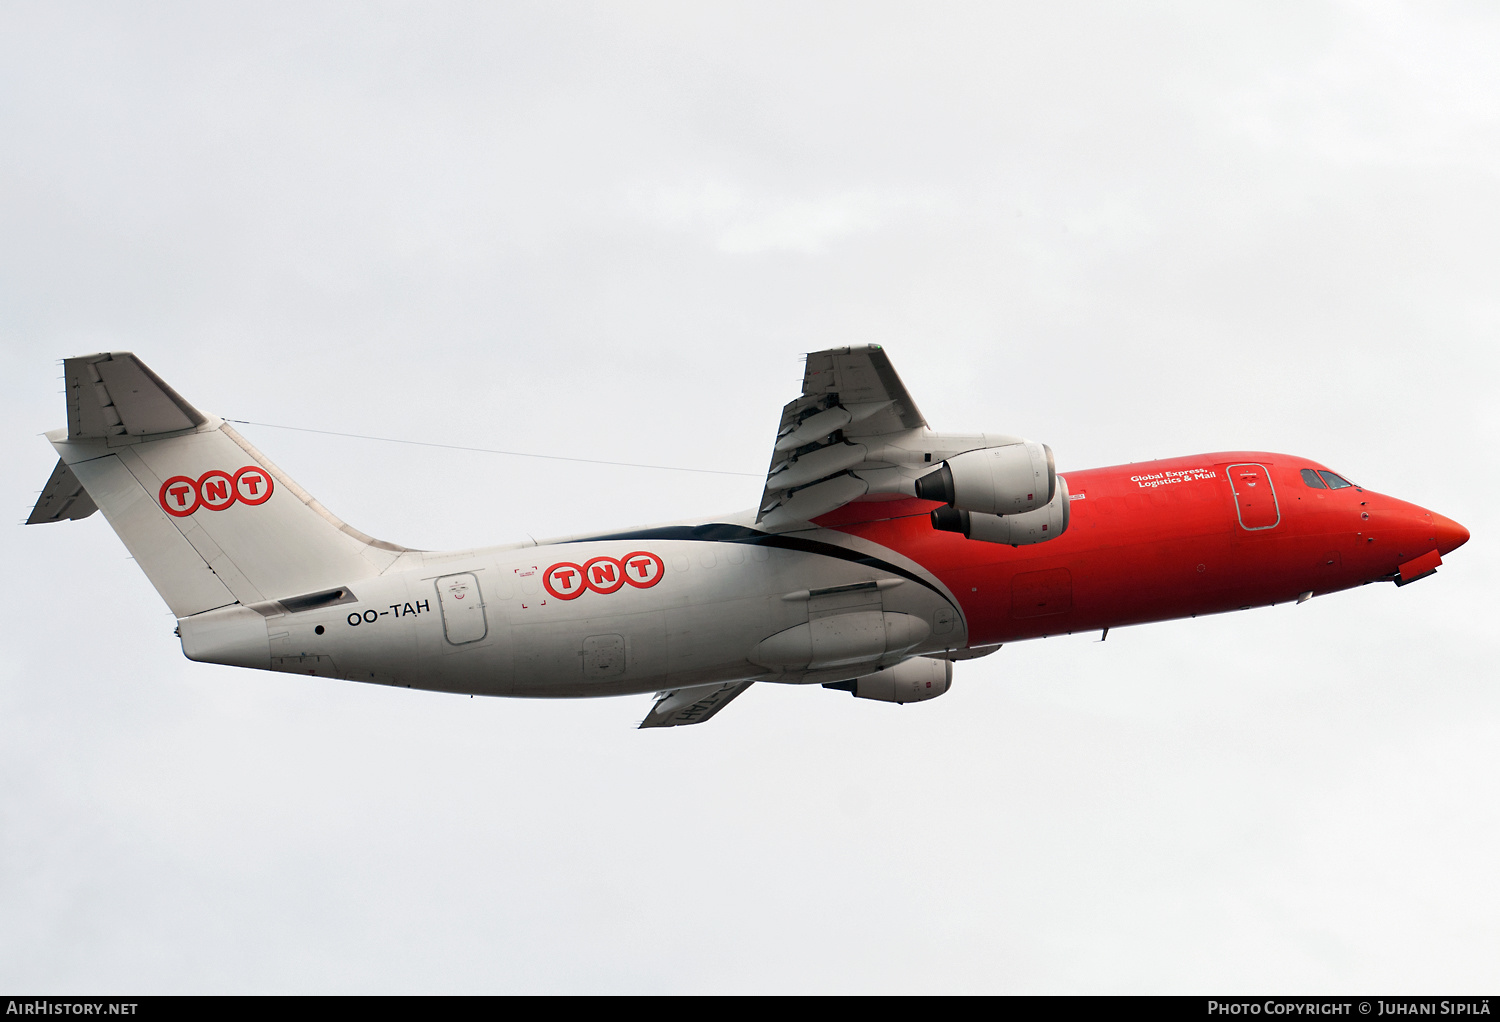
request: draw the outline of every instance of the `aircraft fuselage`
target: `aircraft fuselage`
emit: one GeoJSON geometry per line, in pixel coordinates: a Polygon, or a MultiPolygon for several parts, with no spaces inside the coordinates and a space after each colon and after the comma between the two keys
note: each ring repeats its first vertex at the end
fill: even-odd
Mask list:
{"type": "Polygon", "coordinates": [[[742,680],[810,683],[843,680],[917,655],[968,657],[979,646],[1283,603],[1407,575],[1468,539],[1460,525],[1412,504],[1355,487],[1310,486],[1303,471],[1323,468],[1305,459],[1258,452],[1233,452],[1065,473],[1072,522],[1056,539],[1020,548],[974,540],[932,528],[934,502],[901,496],[855,501],[814,521],[815,528],[773,535],[729,521],[665,527],[520,548],[424,555],[422,567],[354,581],[299,606],[276,602],[209,612],[184,621],[184,650],[194,659],[419,688],[490,695],[569,697],[627,694],[742,680]]]}

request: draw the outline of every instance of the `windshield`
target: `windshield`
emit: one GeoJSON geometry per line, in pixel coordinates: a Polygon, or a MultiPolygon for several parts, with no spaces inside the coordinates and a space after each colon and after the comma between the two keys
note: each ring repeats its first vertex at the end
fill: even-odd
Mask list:
{"type": "Polygon", "coordinates": [[[1338,489],[1350,487],[1354,485],[1340,476],[1327,470],[1324,470],[1319,473],[1326,482],[1329,489],[1338,489]]]}

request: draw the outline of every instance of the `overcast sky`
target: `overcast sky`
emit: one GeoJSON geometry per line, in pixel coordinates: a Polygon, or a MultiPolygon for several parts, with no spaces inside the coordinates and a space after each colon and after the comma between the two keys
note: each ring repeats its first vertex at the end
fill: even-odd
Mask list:
{"type": "MultiPolygon", "coordinates": [[[[1500,14],[1488,3],[1253,3],[0,4],[0,453],[14,521],[23,519],[56,459],[40,432],[65,424],[59,358],[130,349],[204,411],[255,422],[580,457],[759,473],[807,351],[847,343],[883,343],[933,428],[1017,433],[1050,444],[1065,471],[1221,449],[1293,452],[1463,522],[1475,535],[1432,579],[1238,614],[1019,644],[958,669],[944,699],[900,708],[822,690],[758,685],[705,727],[636,732],[650,698],[555,702],[473,699],[194,664],[182,658],[170,615],[102,518],[3,532],[11,583],[0,664],[0,988],[41,992],[1493,992],[1500,975],[1500,763],[1495,529],[1500,418],[1500,14]]],[[[418,548],[481,545],[735,510],[757,500],[759,480],[440,451],[247,426],[247,436],[333,511],[367,533],[418,548]]]]}

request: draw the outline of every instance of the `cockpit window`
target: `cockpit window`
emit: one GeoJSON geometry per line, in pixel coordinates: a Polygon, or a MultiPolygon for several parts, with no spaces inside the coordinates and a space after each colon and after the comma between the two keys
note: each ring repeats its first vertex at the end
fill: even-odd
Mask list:
{"type": "Polygon", "coordinates": [[[1315,470],[1309,469],[1301,469],[1301,475],[1304,481],[1309,487],[1322,489],[1327,487],[1315,470]]]}
{"type": "Polygon", "coordinates": [[[1326,482],[1329,489],[1338,489],[1350,487],[1354,485],[1337,474],[1324,470],[1319,473],[1326,482]]]}

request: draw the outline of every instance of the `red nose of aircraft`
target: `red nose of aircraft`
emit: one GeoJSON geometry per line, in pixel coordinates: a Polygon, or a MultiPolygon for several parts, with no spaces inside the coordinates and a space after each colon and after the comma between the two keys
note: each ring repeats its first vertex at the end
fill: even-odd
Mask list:
{"type": "Polygon", "coordinates": [[[1468,541],[1470,537],[1469,531],[1460,524],[1453,520],[1436,513],[1430,513],[1435,531],[1434,536],[1440,555],[1446,555],[1468,541]]]}

